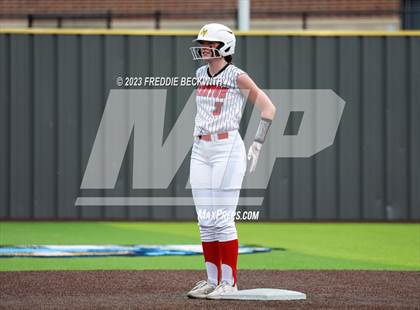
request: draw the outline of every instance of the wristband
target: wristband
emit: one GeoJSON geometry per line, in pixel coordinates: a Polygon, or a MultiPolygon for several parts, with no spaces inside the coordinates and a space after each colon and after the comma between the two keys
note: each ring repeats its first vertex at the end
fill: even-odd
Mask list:
{"type": "Polygon", "coordinates": [[[262,144],[264,143],[266,136],[270,126],[271,126],[272,120],[264,118],[261,118],[256,134],[254,141],[258,142],[262,144]]]}

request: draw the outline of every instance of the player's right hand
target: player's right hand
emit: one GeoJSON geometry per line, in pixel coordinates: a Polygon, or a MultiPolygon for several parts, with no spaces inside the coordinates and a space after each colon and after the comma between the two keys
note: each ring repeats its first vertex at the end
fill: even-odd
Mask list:
{"type": "Polygon", "coordinates": [[[259,155],[262,145],[262,144],[256,141],[254,141],[250,147],[248,153],[248,160],[250,160],[250,166],[249,171],[251,174],[254,170],[255,171],[259,155]]]}

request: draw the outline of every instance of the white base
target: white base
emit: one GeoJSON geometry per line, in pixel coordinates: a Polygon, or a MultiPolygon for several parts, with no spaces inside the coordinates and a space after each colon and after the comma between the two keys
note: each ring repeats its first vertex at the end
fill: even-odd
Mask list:
{"type": "Polygon", "coordinates": [[[299,292],[295,291],[278,289],[266,288],[259,288],[257,289],[240,290],[238,291],[223,295],[222,299],[245,300],[302,300],[306,299],[306,294],[299,292]]]}

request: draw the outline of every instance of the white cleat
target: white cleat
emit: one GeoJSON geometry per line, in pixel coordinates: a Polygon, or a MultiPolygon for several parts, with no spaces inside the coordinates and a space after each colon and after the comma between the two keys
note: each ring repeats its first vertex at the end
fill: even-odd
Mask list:
{"type": "Polygon", "coordinates": [[[208,282],[208,281],[203,280],[198,282],[197,282],[195,287],[190,291],[188,292],[187,296],[190,298],[198,298],[205,299],[209,293],[213,292],[215,290],[216,286],[208,282]]]}
{"type": "Polygon", "coordinates": [[[222,299],[223,297],[223,295],[232,293],[238,291],[237,285],[233,286],[229,285],[227,282],[223,281],[212,291],[212,292],[208,294],[206,298],[209,299],[222,299]]]}

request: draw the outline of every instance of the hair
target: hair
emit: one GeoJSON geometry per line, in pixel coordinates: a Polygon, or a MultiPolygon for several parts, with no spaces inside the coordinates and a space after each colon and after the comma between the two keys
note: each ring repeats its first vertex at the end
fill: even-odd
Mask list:
{"type": "Polygon", "coordinates": [[[232,61],[232,55],[227,55],[229,56],[224,56],[225,61],[229,63],[233,62],[232,61]]]}

